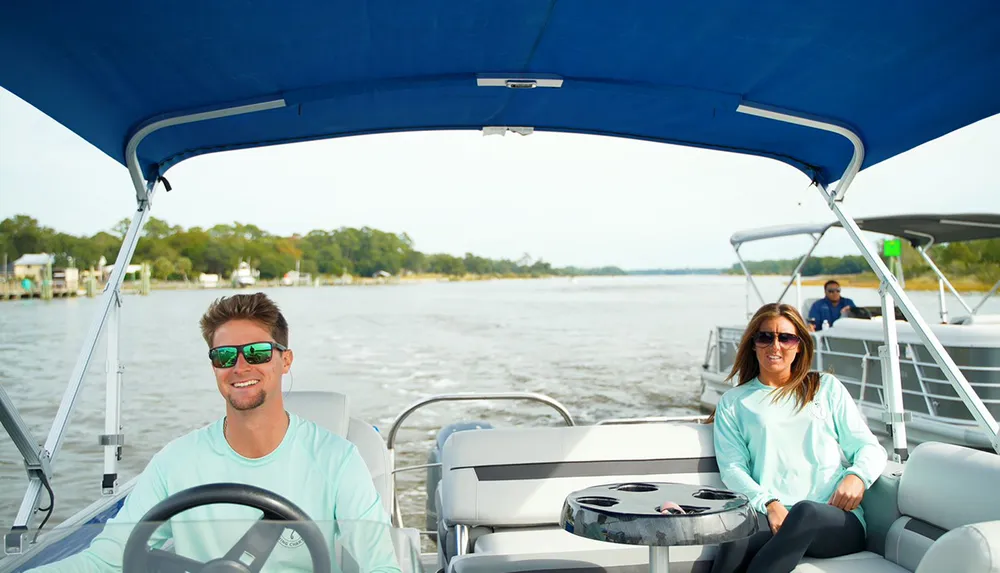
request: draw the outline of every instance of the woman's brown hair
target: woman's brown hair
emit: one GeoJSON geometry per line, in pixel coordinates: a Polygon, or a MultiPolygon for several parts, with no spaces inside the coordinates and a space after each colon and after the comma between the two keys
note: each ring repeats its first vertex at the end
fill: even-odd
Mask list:
{"type": "MultiPolygon", "coordinates": [[[[761,326],[765,321],[781,317],[788,319],[793,325],[800,340],[797,353],[791,368],[791,376],[789,382],[774,393],[773,402],[794,394],[796,403],[800,409],[814,399],[819,387],[819,372],[810,371],[814,353],[814,341],[801,315],[793,306],[786,304],[770,303],[763,306],[754,314],[745,331],[738,347],[734,365],[726,381],[738,377],[737,387],[757,378],[760,372],[760,368],[755,351],[755,338],[761,326]]],[[[707,419],[705,423],[713,423],[715,416],[714,411],[707,419]]]]}

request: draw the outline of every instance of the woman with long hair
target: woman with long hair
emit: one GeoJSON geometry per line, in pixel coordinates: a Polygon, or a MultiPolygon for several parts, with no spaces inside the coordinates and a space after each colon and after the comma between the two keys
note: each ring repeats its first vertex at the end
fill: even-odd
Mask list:
{"type": "Polygon", "coordinates": [[[866,528],[860,503],[865,492],[881,474],[887,463],[887,453],[869,429],[856,404],[841,382],[831,374],[810,371],[815,343],[799,311],[787,304],[766,304],[751,319],[738,348],[735,363],[728,379],[736,378],[739,383],[721,397],[710,420],[714,420],[714,443],[722,480],[730,490],[746,495],[758,514],[760,531],[749,538],[721,545],[712,573],[781,573],[793,571],[803,556],[827,558],[863,551],[866,544],[866,528]],[[849,465],[842,465],[842,452],[849,465]]]}

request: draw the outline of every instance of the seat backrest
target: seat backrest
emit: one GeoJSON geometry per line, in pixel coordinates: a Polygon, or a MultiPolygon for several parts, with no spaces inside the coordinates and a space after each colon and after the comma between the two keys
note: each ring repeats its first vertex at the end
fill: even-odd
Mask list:
{"type": "Polygon", "coordinates": [[[898,508],[902,516],[893,523],[887,536],[885,557],[911,571],[915,570],[934,542],[948,532],[969,524],[1000,520],[1000,497],[997,493],[997,486],[1000,482],[1000,455],[955,445],[933,442],[926,442],[917,446],[906,463],[899,484],[898,508]]]}
{"type": "Polygon", "coordinates": [[[808,318],[809,312],[811,311],[812,305],[820,298],[808,298],[804,299],[802,307],[800,310],[801,316],[808,318]]]}
{"type": "Polygon", "coordinates": [[[299,416],[312,421],[318,425],[343,438],[347,438],[349,426],[349,401],[346,395],[334,392],[301,390],[284,394],[283,401],[286,408],[299,416]]]}
{"type": "Polygon", "coordinates": [[[352,442],[358,449],[360,454],[372,476],[373,483],[387,512],[392,512],[391,463],[385,441],[374,427],[364,421],[349,417],[349,401],[346,395],[329,391],[313,391],[302,390],[290,392],[284,395],[284,404],[287,409],[352,442]]]}
{"type": "Polygon", "coordinates": [[[493,528],[558,525],[565,497],[574,491],[595,485],[636,481],[670,481],[723,487],[714,453],[712,425],[692,423],[652,423],[618,425],[470,430],[451,434],[442,448],[441,517],[447,525],[485,526],[493,528]]]}

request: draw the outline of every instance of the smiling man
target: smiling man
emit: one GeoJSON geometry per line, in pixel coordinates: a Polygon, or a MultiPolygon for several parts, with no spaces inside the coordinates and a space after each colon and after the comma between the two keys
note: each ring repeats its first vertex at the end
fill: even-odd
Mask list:
{"type": "MultiPolygon", "coordinates": [[[[152,458],[118,513],[85,551],[38,571],[121,571],[124,547],[132,528],[150,508],[173,494],[198,485],[222,482],[251,484],[285,497],[314,520],[329,542],[341,541],[362,572],[399,573],[389,530],[389,519],[359,451],[351,442],[285,410],[281,390],[281,376],[290,370],[294,356],[289,346],[287,322],[276,305],[263,293],[226,296],[212,303],[200,322],[216,384],[227,406],[224,418],[173,440],[152,458]]],[[[261,515],[260,510],[231,504],[214,504],[188,509],[159,528],[150,540],[155,548],[172,539],[175,553],[206,563],[224,556],[261,515]]],[[[263,571],[311,571],[311,557],[308,547],[287,529],[263,562],[263,571]]]]}

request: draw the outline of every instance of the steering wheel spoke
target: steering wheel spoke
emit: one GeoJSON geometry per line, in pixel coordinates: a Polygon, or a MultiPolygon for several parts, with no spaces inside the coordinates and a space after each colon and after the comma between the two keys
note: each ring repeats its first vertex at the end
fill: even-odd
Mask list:
{"type": "Polygon", "coordinates": [[[233,546],[225,555],[226,560],[243,562],[252,573],[258,573],[276,545],[286,526],[279,522],[261,520],[253,524],[248,530],[233,546]]]}
{"type": "Polygon", "coordinates": [[[149,570],[161,573],[197,573],[202,570],[205,564],[193,559],[178,555],[174,553],[157,549],[152,549],[148,553],[149,570]]]}

